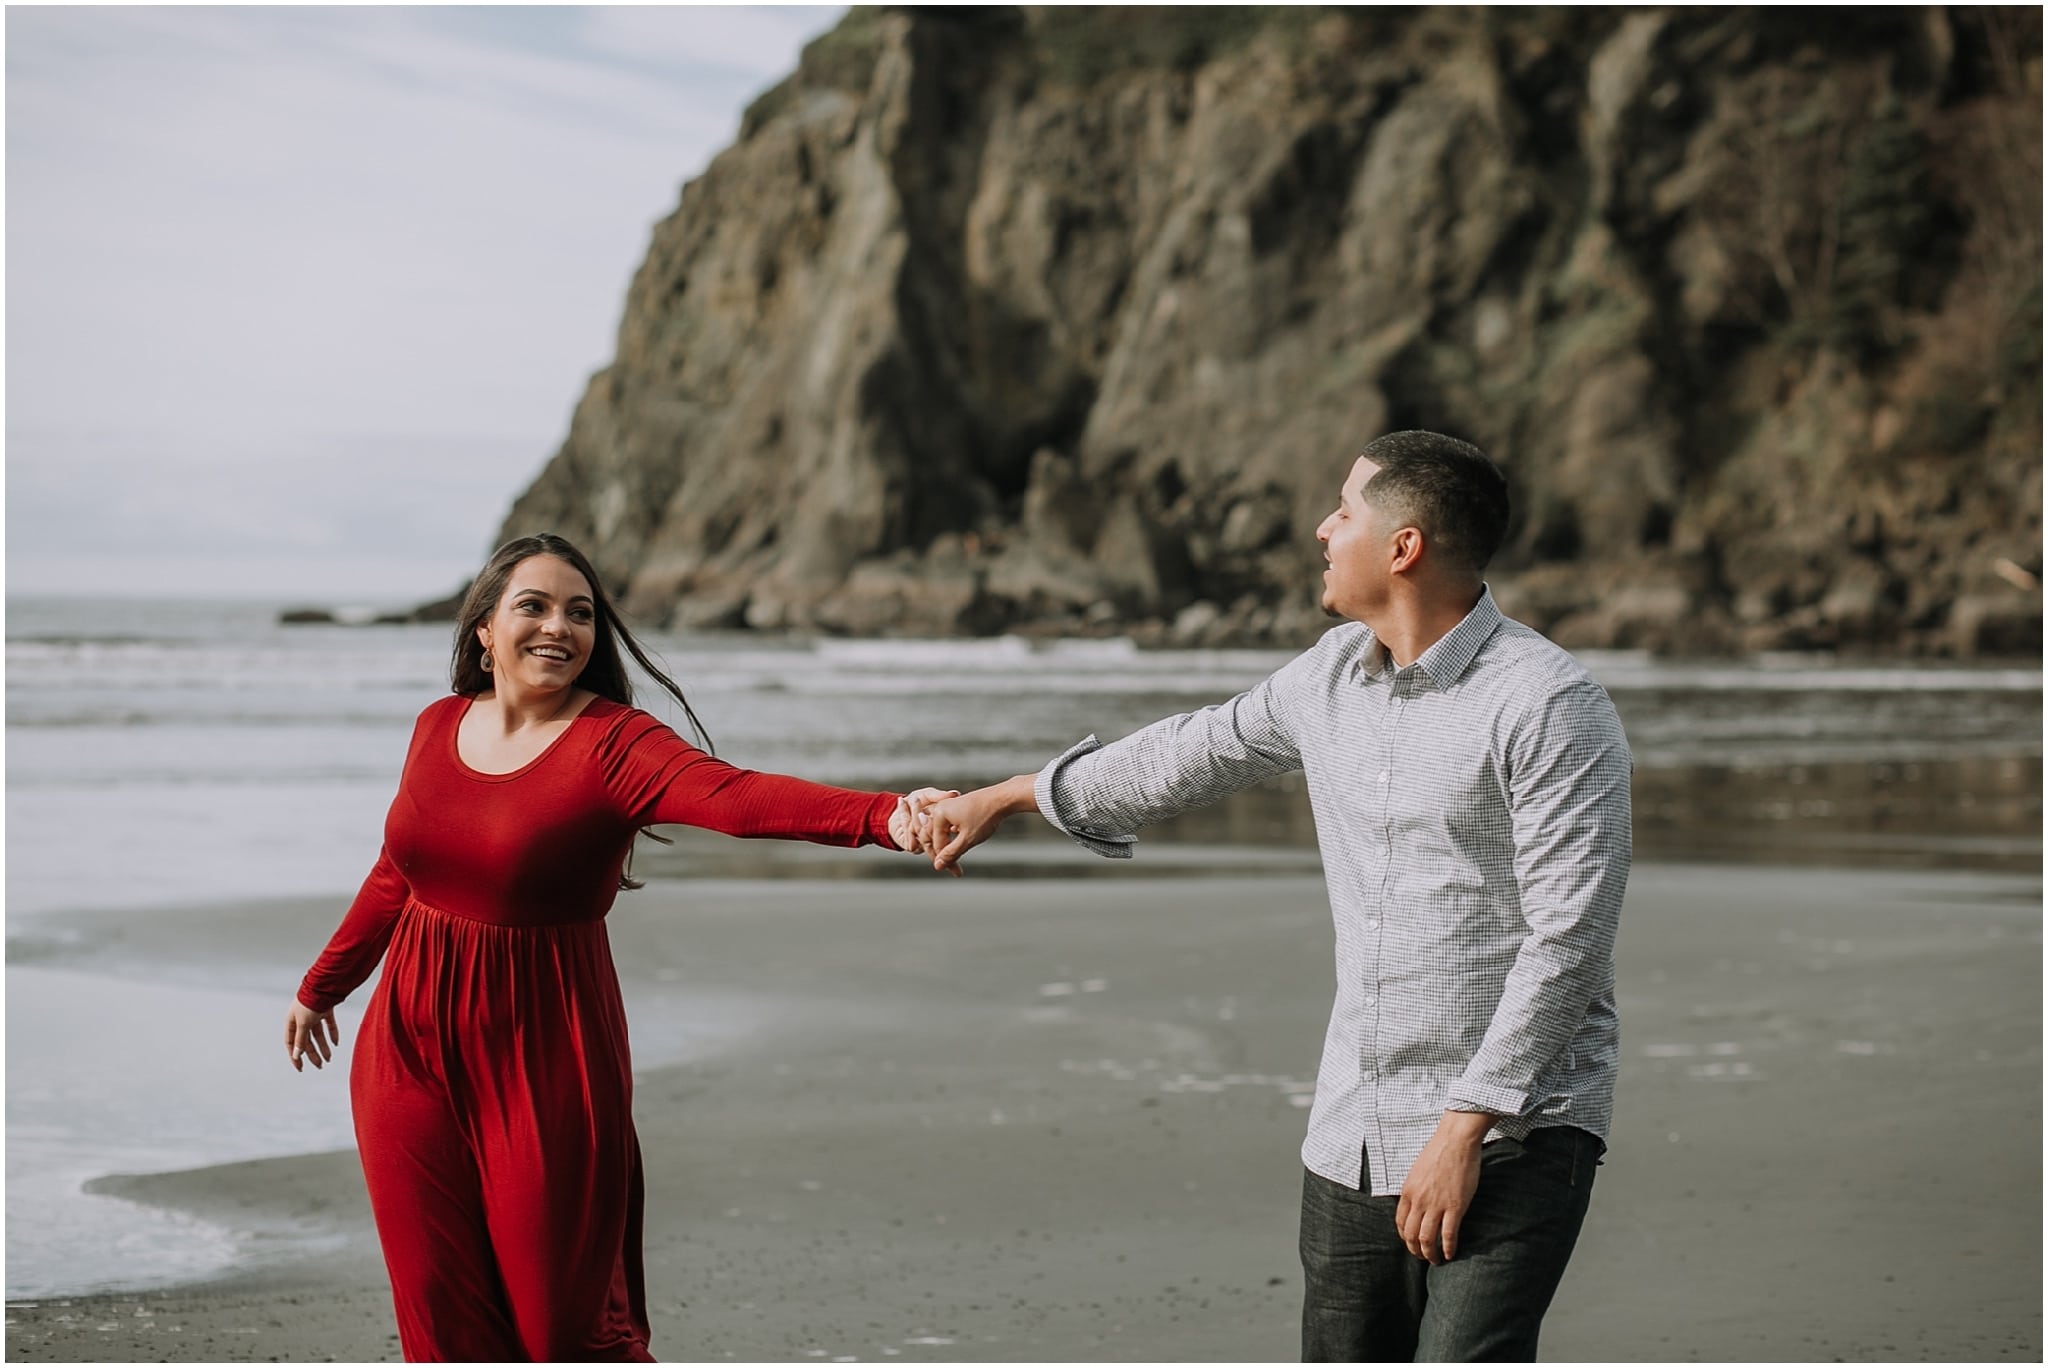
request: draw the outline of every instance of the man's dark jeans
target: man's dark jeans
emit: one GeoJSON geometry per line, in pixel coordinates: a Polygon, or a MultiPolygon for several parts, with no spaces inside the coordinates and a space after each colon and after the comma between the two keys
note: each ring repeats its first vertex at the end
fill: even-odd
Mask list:
{"type": "Polygon", "coordinates": [[[1587,1210],[1594,1172],[1605,1145],[1597,1138],[1572,1126],[1536,1129],[1524,1143],[1504,1138],[1484,1147],[1477,1193],[1460,1226],[1455,1259],[1434,1267],[1407,1251],[1394,1222],[1398,1196],[1375,1197],[1305,1172],[1299,1242],[1306,1283],[1302,1322],[1302,1357],[1305,1362],[1410,1361],[1533,1361],[1540,1324],[1565,1270],[1587,1210]]]}

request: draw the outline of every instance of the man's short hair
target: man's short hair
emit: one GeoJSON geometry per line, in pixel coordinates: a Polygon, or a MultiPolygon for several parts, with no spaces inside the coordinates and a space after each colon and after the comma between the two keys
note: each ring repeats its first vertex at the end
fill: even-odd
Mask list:
{"type": "Polygon", "coordinates": [[[1505,538],[1510,510],[1506,478],[1490,459],[1470,443],[1430,431],[1412,430],[1386,434],[1369,443],[1360,454],[1380,467],[1362,491],[1364,500],[1405,525],[1420,528],[1430,552],[1481,573],[1505,538]]]}

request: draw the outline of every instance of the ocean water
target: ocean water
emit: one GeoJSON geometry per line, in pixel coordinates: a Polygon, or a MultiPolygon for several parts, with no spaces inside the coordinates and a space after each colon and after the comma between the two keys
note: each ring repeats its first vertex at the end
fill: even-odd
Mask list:
{"type": "MultiPolygon", "coordinates": [[[[280,627],[277,603],[11,599],[7,602],[8,1296],[155,1285],[219,1271],[246,1252],[235,1232],[78,1190],[89,1179],[349,1145],[344,1080],[284,1077],[278,1023],[290,990],[374,856],[414,715],[446,689],[446,626],[280,627]],[[302,932],[254,939],[226,959],[206,930],[223,908],[313,906],[302,932]],[[150,953],[122,956],[119,929],[148,922],[150,953]],[[179,925],[193,927],[191,950],[177,950],[179,925]]],[[[1800,657],[1710,663],[1658,661],[1632,652],[1584,657],[1616,699],[1637,756],[1639,851],[1659,855],[2037,865],[2040,846],[2041,675],[2038,669],[1866,664],[1800,657]]],[[[1127,641],[801,641],[650,636],[723,754],[739,764],[854,785],[972,784],[1026,771],[1091,731],[1109,740],[1160,716],[1224,699],[1279,667],[1287,651],[1140,651],[1127,641]]],[[[1311,860],[1313,837],[1298,786],[1281,783],[1161,827],[1157,837],[1189,858],[1152,865],[1167,874],[1275,843],[1311,860]]],[[[807,876],[903,868],[814,861],[802,847],[748,843],[746,872],[807,876]]],[[[643,873],[733,872],[733,842],[685,840],[673,852],[650,851],[643,873]]],[[[1035,823],[1019,844],[1068,872],[1095,866],[1035,823]]],[[[685,1013],[653,1032],[672,1058],[717,1028],[685,1013]]]]}

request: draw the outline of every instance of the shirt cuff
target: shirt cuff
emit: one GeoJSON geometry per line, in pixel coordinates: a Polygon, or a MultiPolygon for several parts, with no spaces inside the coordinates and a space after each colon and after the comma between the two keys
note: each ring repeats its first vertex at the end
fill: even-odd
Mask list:
{"type": "Polygon", "coordinates": [[[1515,1091],[1466,1079],[1459,1079],[1448,1092],[1444,1109],[1456,1111],[1482,1111],[1505,1117],[1519,1117],[1530,1105],[1530,1094],[1524,1091],[1515,1091]]]}
{"type": "Polygon", "coordinates": [[[1102,744],[1091,734],[1046,765],[1035,777],[1033,792],[1037,809],[1047,822],[1073,839],[1084,848],[1105,858],[1132,859],[1137,837],[1128,833],[1115,833],[1077,822],[1061,810],[1053,794],[1059,773],[1071,761],[1100,749],[1102,744]]]}
{"type": "Polygon", "coordinates": [[[1527,1118],[1492,1113],[1490,1109],[1453,1100],[1446,1104],[1445,1111],[1450,1112],[1488,1114],[1493,1116],[1493,1122],[1482,1137],[1482,1144],[1490,1144],[1502,1138],[1525,1141],[1533,1128],[1527,1118]]]}

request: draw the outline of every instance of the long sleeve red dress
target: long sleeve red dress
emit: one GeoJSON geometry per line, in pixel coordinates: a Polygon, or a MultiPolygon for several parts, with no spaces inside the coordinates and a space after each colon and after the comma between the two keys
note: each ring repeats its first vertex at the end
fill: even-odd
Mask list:
{"type": "Polygon", "coordinates": [[[651,1360],[641,1261],[643,1191],[626,1024],[605,924],[636,829],[655,823],[688,824],[741,836],[797,838],[846,846],[886,842],[896,794],[851,791],[735,768],[690,745],[650,714],[597,699],[534,761],[508,774],[479,773],[460,761],[455,731],[471,700],[458,694],[433,703],[419,716],[377,863],[297,994],[304,1007],[325,1012],[366,981],[382,957],[386,968],[354,1033],[350,1094],[360,1155],[393,1290],[402,1350],[407,1361],[651,1360]]]}

